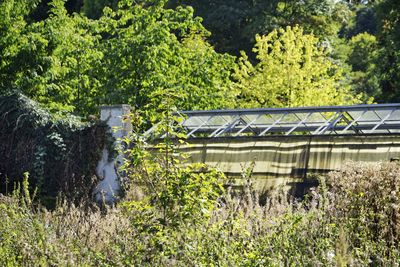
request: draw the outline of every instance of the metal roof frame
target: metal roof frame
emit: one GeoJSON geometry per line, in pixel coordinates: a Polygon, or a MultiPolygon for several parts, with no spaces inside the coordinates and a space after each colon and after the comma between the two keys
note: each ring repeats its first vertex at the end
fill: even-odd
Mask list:
{"type": "MultiPolygon", "coordinates": [[[[400,104],[383,104],[340,106],[306,107],[290,108],[268,108],[246,109],[190,111],[180,111],[175,114],[184,117],[180,125],[187,134],[187,138],[206,137],[210,138],[227,137],[281,135],[341,135],[345,134],[356,135],[373,134],[400,133],[400,104]]],[[[145,133],[146,136],[154,134],[157,124],[145,133]]]]}

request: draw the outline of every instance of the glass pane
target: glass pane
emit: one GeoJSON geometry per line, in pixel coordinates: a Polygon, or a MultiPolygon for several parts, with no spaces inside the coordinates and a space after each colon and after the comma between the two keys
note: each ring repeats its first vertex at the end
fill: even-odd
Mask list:
{"type": "Polygon", "coordinates": [[[390,116],[387,120],[388,121],[400,121],[400,110],[395,110],[390,116]]]}
{"type": "Polygon", "coordinates": [[[194,116],[196,117],[191,117],[187,118],[183,123],[183,126],[188,127],[197,127],[201,125],[208,120],[210,116],[194,116]]]}
{"type": "Polygon", "coordinates": [[[355,119],[359,119],[357,121],[358,124],[364,124],[369,122],[373,122],[380,121],[380,119],[374,111],[368,111],[364,113],[364,111],[349,111],[351,112],[347,112],[352,116],[353,120],[355,119]],[[360,118],[358,117],[362,115],[362,117],[360,118]]]}

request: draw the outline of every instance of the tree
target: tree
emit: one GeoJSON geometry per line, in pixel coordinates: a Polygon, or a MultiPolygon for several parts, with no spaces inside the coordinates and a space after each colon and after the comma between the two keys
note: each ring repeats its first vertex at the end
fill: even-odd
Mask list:
{"type": "Polygon", "coordinates": [[[103,13],[103,9],[106,7],[111,7],[109,8],[115,9],[117,8],[118,0],[83,0],[83,5],[82,10],[84,14],[88,17],[93,19],[97,19],[100,18],[103,13]]]}
{"type": "MultiPolygon", "coordinates": [[[[187,155],[178,150],[177,144],[185,144],[185,134],[181,133],[178,125],[181,118],[174,116],[171,112],[168,104],[161,108],[162,118],[156,130],[164,135],[164,141],[155,145],[156,154],[143,139],[141,123],[143,123],[141,115],[136,113],[131,116],[135,127],[130,136],[125,138],[128,148],[124,150],[125,158],[123,162],[122,169],[126,175],[124,179],[126,189],[130,187],[141,193],[128,195],[124,205],[138,208],[143,211],[148,210],[147,214],[155,216],[161,227],[167,226],[180,227],[185,223],[201,224],[208,221],[210,215],[216,204],[218,199],[224,191],[223,182],[226,178],[223,173],[200,163],[189,163],[187,155]]],[[[167,102],[172,101],[173,96],[164,93],[167,102]]],[[[133,190],[125,190],[128,192],[133,190]]]]}
{"type": "Polygon", "coordinates": [[[236,75],[240,91],[239,100],[240,106],[249,107],[278,107],[332,105],[358,103],[358,99],[350,93],[348,86],[343,82],[344,78],[340,68],[332,63],[323,47],[318,45],[318,39],[312,35],[304,34],[302,28],[289,26],[284,29],[275,30],[266,36],[256,36],[256,44],[253,50],[257,55],[259,63],[255,65],[249,62],[245,53],[241,58],[236,75]]]}
{"type": "Polygon", "coordinates": [[[379,24],[377,38],[378,38],[378,42],[381,47],[378,57],[379,61],[378,67],[380,83],[382,90],[382,94],[379,99],[380,101],[391,102],[400,102],[400,23],[400,6],[396,0],[383,0],[378,2],[377,7],[377,15],[379,24]]]}
{"type": "Polygon", "coordinates": [[[170,4],[174,6],[181,5],[191,5],[195,10],[195,14],[203,18],[205,27],[212,32],[211,41],[218,51],[227,52],[238,55],[240,50],[245,50],[250,56],[252,47],[254,44],[254,36],[258,34],[262,35],[267,34],[280,27],[301,25],[306,33],[312,33],[319,37],[324,38],[337,34],[342,25],[348,21],[351,13],[347,5],[340,1],[322,0],[306,0],[302,1],[294,0],[288,0],[284,1],[280,0],[218,0],[170,0],[170,4]]]}
{"type": "Polygon", "coordinates": [[[348,39],[360,33],[368,33],[374,36],[377,32],[378,23],[376,15],[376,10],[372,7],[362,5],[354,7],[356,8],[355,13],[352,17],[352,20],[346,28],[342,30],[348,39]]]}
{"type": "Polygon", "coordinates": [[[355,92],[360,93],[364,93],[365,97],[370,97],[379,98],[381,94],[381,89],[380,89],[376,63],[378,59],[378,46],[377,42],[376,37],[367,33],[361,33],[351,38],[348,45],[352,49],[348,57],[347,61],[352,68],[351,77],[352,81],[351,83],[355,92]]]}
{"type": "Polygon", "coordinates": [[[27,23],[25,19],[29,12],[35,8],[37,1],[28,2],[23,0],[5,0],[0,3],[0,83],[1,87],[11,87],[11,81],[13,81],[17,71],[15,61],[17,61],[29,40],[24,34],[27,23]]]}
{"type": "MultiPolygon", "coordinates": [[[[101,52],[97,50],[99,35],[93,34],[92,29],[96,25],[86,18],[76,14],[72,16],[68,15],[62,0],[54,0],[51,4],[50,15],[43,21],[28,23],[22,15],[18,17],[21,28],[16,32],[12,27],[2,32],[13,37],[8,43],[10,52],[4,50],[1,61],[4,67],[0,68],[1,86],[2,90],[18,89],[30,97],[38,101],[53,110],[81,111],[85,113],[92,111],[99,102],[93,103],[93,95],[96,90],[98,83],[97,79],[91,75],[92,68],[97,60],[101,59],[101,52]]],[[[8,38],[0,38],[4,42],[8,38]]],[[[12,25],[19,25],[17,22],[12,25]]]]}
{"type": "Polygon", "coordinates": [[[2,30],[0,34],[0,90],[4,91],[16,88],[50,109],[71,111],[83,115],[96,112],[98,105],[128,103],[139,109],[146,109],[149,115],[157,115],[157,108],[162,99],[162,90],[172,90],[178,97],[175,106],[181,109],[205,109],[229,107],[233,105],[235,95],[231,88],[231,75],[234,64],[234,58],[228,55],[217,53],[205,40],[208,33],[201,24],[201,19],[193,17],[193,9],[180,7],[174,10],[164,8],[165,1],[146,1],[136,4],[129,0],[121,1],[118,10],[105,9],[106,13],[98,20],[92,20],[82,15],[68,13],[63,0],[52,0],[50,12],[46,19],[39,21],[31,21],[27,18],[31,11],[26,8],[26,1],[19,1],[6,0],[2,5],[6,19],[0,19],[0,26],[2,30]],[[8,13],[13,17],[7,18],[8,13]]]}
{"type": "Polygon", "coordinates": [[[105,56],[97,68],[99,77],[103,77],[102,81],[101,94],[104,103],[128,103],[138,109],[146,109],[151,116],[158,116],[157,108],[163,99],[162,94],[163,90],[171,90],[178,97],[174,105],[179,109],[213,109],[233,106],[235,93],[231,89],[231,82],[230,78],[234,63],[233,57],[225,54],[218,54],[204,39],[208,33],[201,24],[201,19],[193,17],[193,9],[189,7],[185,8],[179,7],[175,10],[164,8],[165,1],[156,1],[151,5],[139,4],[133,5],[128,1],[121,1],[117,12],[107,8],[106,13],[99,21],[103,26],[102,33],[105,37],[100,46],[105,56]]]}

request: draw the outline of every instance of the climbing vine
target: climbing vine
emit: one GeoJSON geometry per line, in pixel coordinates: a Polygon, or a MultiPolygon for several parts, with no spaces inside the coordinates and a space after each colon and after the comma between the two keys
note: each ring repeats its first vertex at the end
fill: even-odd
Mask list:
{"type": "Polygon", "coordinates": [[[30,184],[33,188],[37,188],[40,195],[45,203],[50,203],[60,193],[69,198],[76,199],[86,196],[93,188],[96,183],[95,169],[103,148],[108,142],[106,124],[94,121],[90,122],[83,122],[80,118],[69,115],[52,114],[42,108],[35,102],[16,91],[8,94],[0,96],[0,193],[11,189],[16,182],[22,180],[24,171],[30,173],[30,184]]]}

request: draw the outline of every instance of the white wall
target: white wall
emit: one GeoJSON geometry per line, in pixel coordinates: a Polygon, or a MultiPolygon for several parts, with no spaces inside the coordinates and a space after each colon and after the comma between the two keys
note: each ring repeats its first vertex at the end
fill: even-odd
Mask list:
{"type": "MultiPolygon", "coordinates": [[[[104,148],[101,160],[100,160],[96,169],[96,173],[100,180],[94,191],[94,196],[97,202],[111,204],[118,200],[118,196],[120,192],[120,185],[118,175],[118,169],[123,160],[123,156],[119,155],[112,161],[108,161],[109,151],[105,148],[104,148]]],[[[113,106],[104,106],[100,107],[101,111],[101,115],[100,119],[105,122],[110,126],[112,135],[116,140],[116,147],[119,143],[121,138],[129,134],[132,129],[132,126],[129,120],[124,120],[130,112],[130,105],[115,105],[113,106]]]]}

